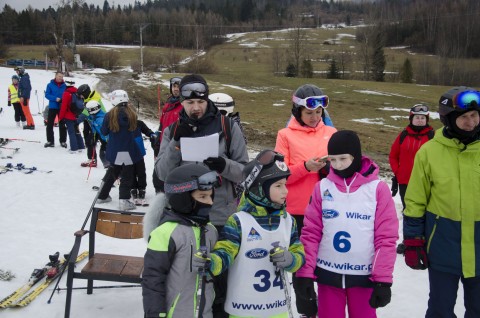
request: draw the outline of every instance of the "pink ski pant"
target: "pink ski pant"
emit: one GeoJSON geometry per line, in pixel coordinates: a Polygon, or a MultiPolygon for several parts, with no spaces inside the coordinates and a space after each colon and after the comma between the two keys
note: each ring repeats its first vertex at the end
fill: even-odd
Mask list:
{"type": "Polygon", "coordinates": [[[376,310],[370,307],[369,302],[373,289],[374,288],[353,287],[345,289],[330,286],[321,284],[318,284],[318,318],[346,318],[346,308],[348,309],[348,318],[376,318],[376,310]]]}

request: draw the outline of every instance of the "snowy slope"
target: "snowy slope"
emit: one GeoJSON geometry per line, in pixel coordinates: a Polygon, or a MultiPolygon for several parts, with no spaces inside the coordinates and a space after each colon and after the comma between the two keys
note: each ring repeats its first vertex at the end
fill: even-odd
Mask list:
{"type": "MultiPolygon", "coordinates": [[[[58,251],[63,254],[70,250],[74,241],[73,233],[82,227],[96,193],[91,186],[98,185],[106,170],[100,167],[93,168],[88,178],[88,168],[80,168],[80,163],[86,160],[86,154],[69,154],[67,150],[58,146],[58,129],[55,128],[56,148],[44,148],[46,135],[41,116],[36,113],[48,102],[43,100],[43,92],[47,84],[53,77],[53,71],[27,70],[31,77],[33,89],[32,93],[31,108],[36,124],[36,131],[24,130],[15,127],[12,107],[7,107],[7,84],[14,73],[12,69],[0,68],[0,79],[3,84],[0,90],[0,104],[4,110],[0,115],[0,137],[25,139],[40,142],[12,141],[6,146],[21,149],[10,159],[0,159],[0,165],[22,163],[29,168],[33,166],[41,170],[54,170],[48,174],[37,171],[31,174],[15,171],[0,175],[0,200],[2,207],[0,211],[0,269],[12,271],[17,277],[9,281],[0,281],[0,299],[8,295],[26,281],[34,268],[42,267],[48,260],[48,255],[58,251]]],[[[94,290],[93,295],[87,295],[84,290],[73,291],[71,317],[111,317],[122,318],[143,316],[141,289],[136,288],[94,290]]],[[[392,301],[387,307],[378,310],[378,317],[405,318],[424,317],[428,298],[428,277],[426,271],[413,271],[404,264],[403,257],[398,256],[395,270],[392,301]]],[[[65,290],[55,294],[51,304],[46,304],[53,287],[50,287],[27,307],[18,309],[0,309],[0,317],[29,317],[46,318],[63,317],[65,298],[65,290]]],[[[121,241],[113,243],[111,239],[97,235],[97,250],[102,251],[143,257],[147,243],[143,240],[121,241]]],[[[147,198],[152,199],[154,195],[150,177],[153,169],[153,153],[148,142],[146,142],[147,154],[145,158],[147,169],[147,198]]],[[[99,81],[94,74],[73,74],[77,86],[86,83],[93,86],[99,81]]],[[[459,316],[463,316],[463,292],[459,291],[456,313],[459,316]]],[[[111,190],[113,201],[107,206],[115,208],[118,204],[118,187],[111,190]]],[[[151,129],[156,129],[157,120],[151,119],[146,121],[151,129]]],[[[12,151],[0,148],[0,157],[11,155],[12,151]]],[[[398,210],[402,210],[398,195],[395,199],[398,210]]],[[[75,286],[85,286],[83,281],[75,281],[75,286]]],[[[66,276],[59,285],[65,287],[66,276]]],[[[100,281],[95,285],[106,285],[100,281]]],[[[85,244],[81,250],[88,249],[85,244]]],[[[105,96],[109,92],[100,92],[105,96]]]]}

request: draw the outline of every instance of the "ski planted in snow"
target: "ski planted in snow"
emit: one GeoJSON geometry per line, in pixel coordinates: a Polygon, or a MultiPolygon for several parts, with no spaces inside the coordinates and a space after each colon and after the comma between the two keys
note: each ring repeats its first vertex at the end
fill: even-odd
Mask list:
{"type": "MultiPolygon", "coordinates": [[[[52,268],[48,271],[46,275],[46,279],[39,285],[31,291],[16,302],[14,306],[19,307],[23,307],[29,304],[44,290],[53,282],[57,279],[68,265],[66,260],[67,256],[65,259],[61,260],[58,266],[52,268]]],[[[85,251],[77,256],[75,263],[80,262],[88,256],[88,251],[85,251]]]]}
{"type": "Polygon", "coordinates": [[[29,291],[32,287],[45,277],[48,270],[53,267],[59,262],[58,258],[59,256],[59,252],[54,253],[56,254],[49,255],[50,262],[46,264],[43,268],[38,269],[34,269],[27,283],[22,286],[15,291],[11,294],[0,301],[0,308],[5,308],[9,307],[13,304],[29,291]]]}

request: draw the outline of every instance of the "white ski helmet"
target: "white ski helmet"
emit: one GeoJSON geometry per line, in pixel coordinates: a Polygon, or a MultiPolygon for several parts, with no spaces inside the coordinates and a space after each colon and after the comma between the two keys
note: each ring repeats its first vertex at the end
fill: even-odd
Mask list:
{"type": "Polygon", "coordinates": [[[110,100],[113,106],[117,106],[119,104],[124,103],[128,103],[129,101],[128,93],[126,91],[122,90],[116,90],[112,92],[111,92],[109,96],[110,96],[110,100]]]}
{"type": "Polygon", "coordinates": [[[234,109],[235,103],[233,99],[230,95],[223,93],[216,93],[209,95],[209,98],[220,111],[223,115],[228,115],[232,113],[234,109]]]}
{"type": "Polygon", "coordinates": [[[97,101],[93,100],[90,101],[86,103],[86,108],[90,115],[91,114],[95,114],[99,112],[101,108],[101,106],[97,101]]]}

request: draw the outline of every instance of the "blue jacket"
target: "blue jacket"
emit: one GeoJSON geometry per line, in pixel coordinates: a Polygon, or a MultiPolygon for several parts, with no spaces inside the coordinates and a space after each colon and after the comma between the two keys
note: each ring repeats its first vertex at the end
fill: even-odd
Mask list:
{"type": "Polygon", "coordinates": [[[60,98],[61,100],[64,90],[65,92],[66,86],[65,82],[57,83],[53,78],[47,85],[45,93],[45,97],[49,100],[49,109],[60,109],[61,101],[57,103],[56,98],[60,98]]]}
{"type": "Polygon", "coordinates": [[[18,95],[20,98],[29,99],[30,99],[31,89],[32,89],[29,75],[28,73],[24,73],[20,78],[18,89],[18,95]]]}
{"type": "Polygon", "coordinates": [[[140,131],[138,128],[133,132],[128,130],[129,125],[127,116],[123,111],[119,111],[119,119],[120,129],[118,132],[111,132],[109,125],[109,117],[112,112],[108,112],[105,116],[101,129],[101,133],[104,135],[108,135],[108,143],[106,153],[106,159],[115,165],[132,165],[143,159],[143,155],[138,145],[138,139],[142,139],[140,131]]]}
{"type": "Polygon", "coordinates": [[[87,116],[83,113],[81,113],[77,119],[77,123],[79,124],[85,121],[86,120],[89,124],[94,134],[98,134],[103,141],[108,142],[108,136],[103,134],[101,131],[106,113],[102,110],[100,109],[96,114],[92,114],[87,116]]]}

